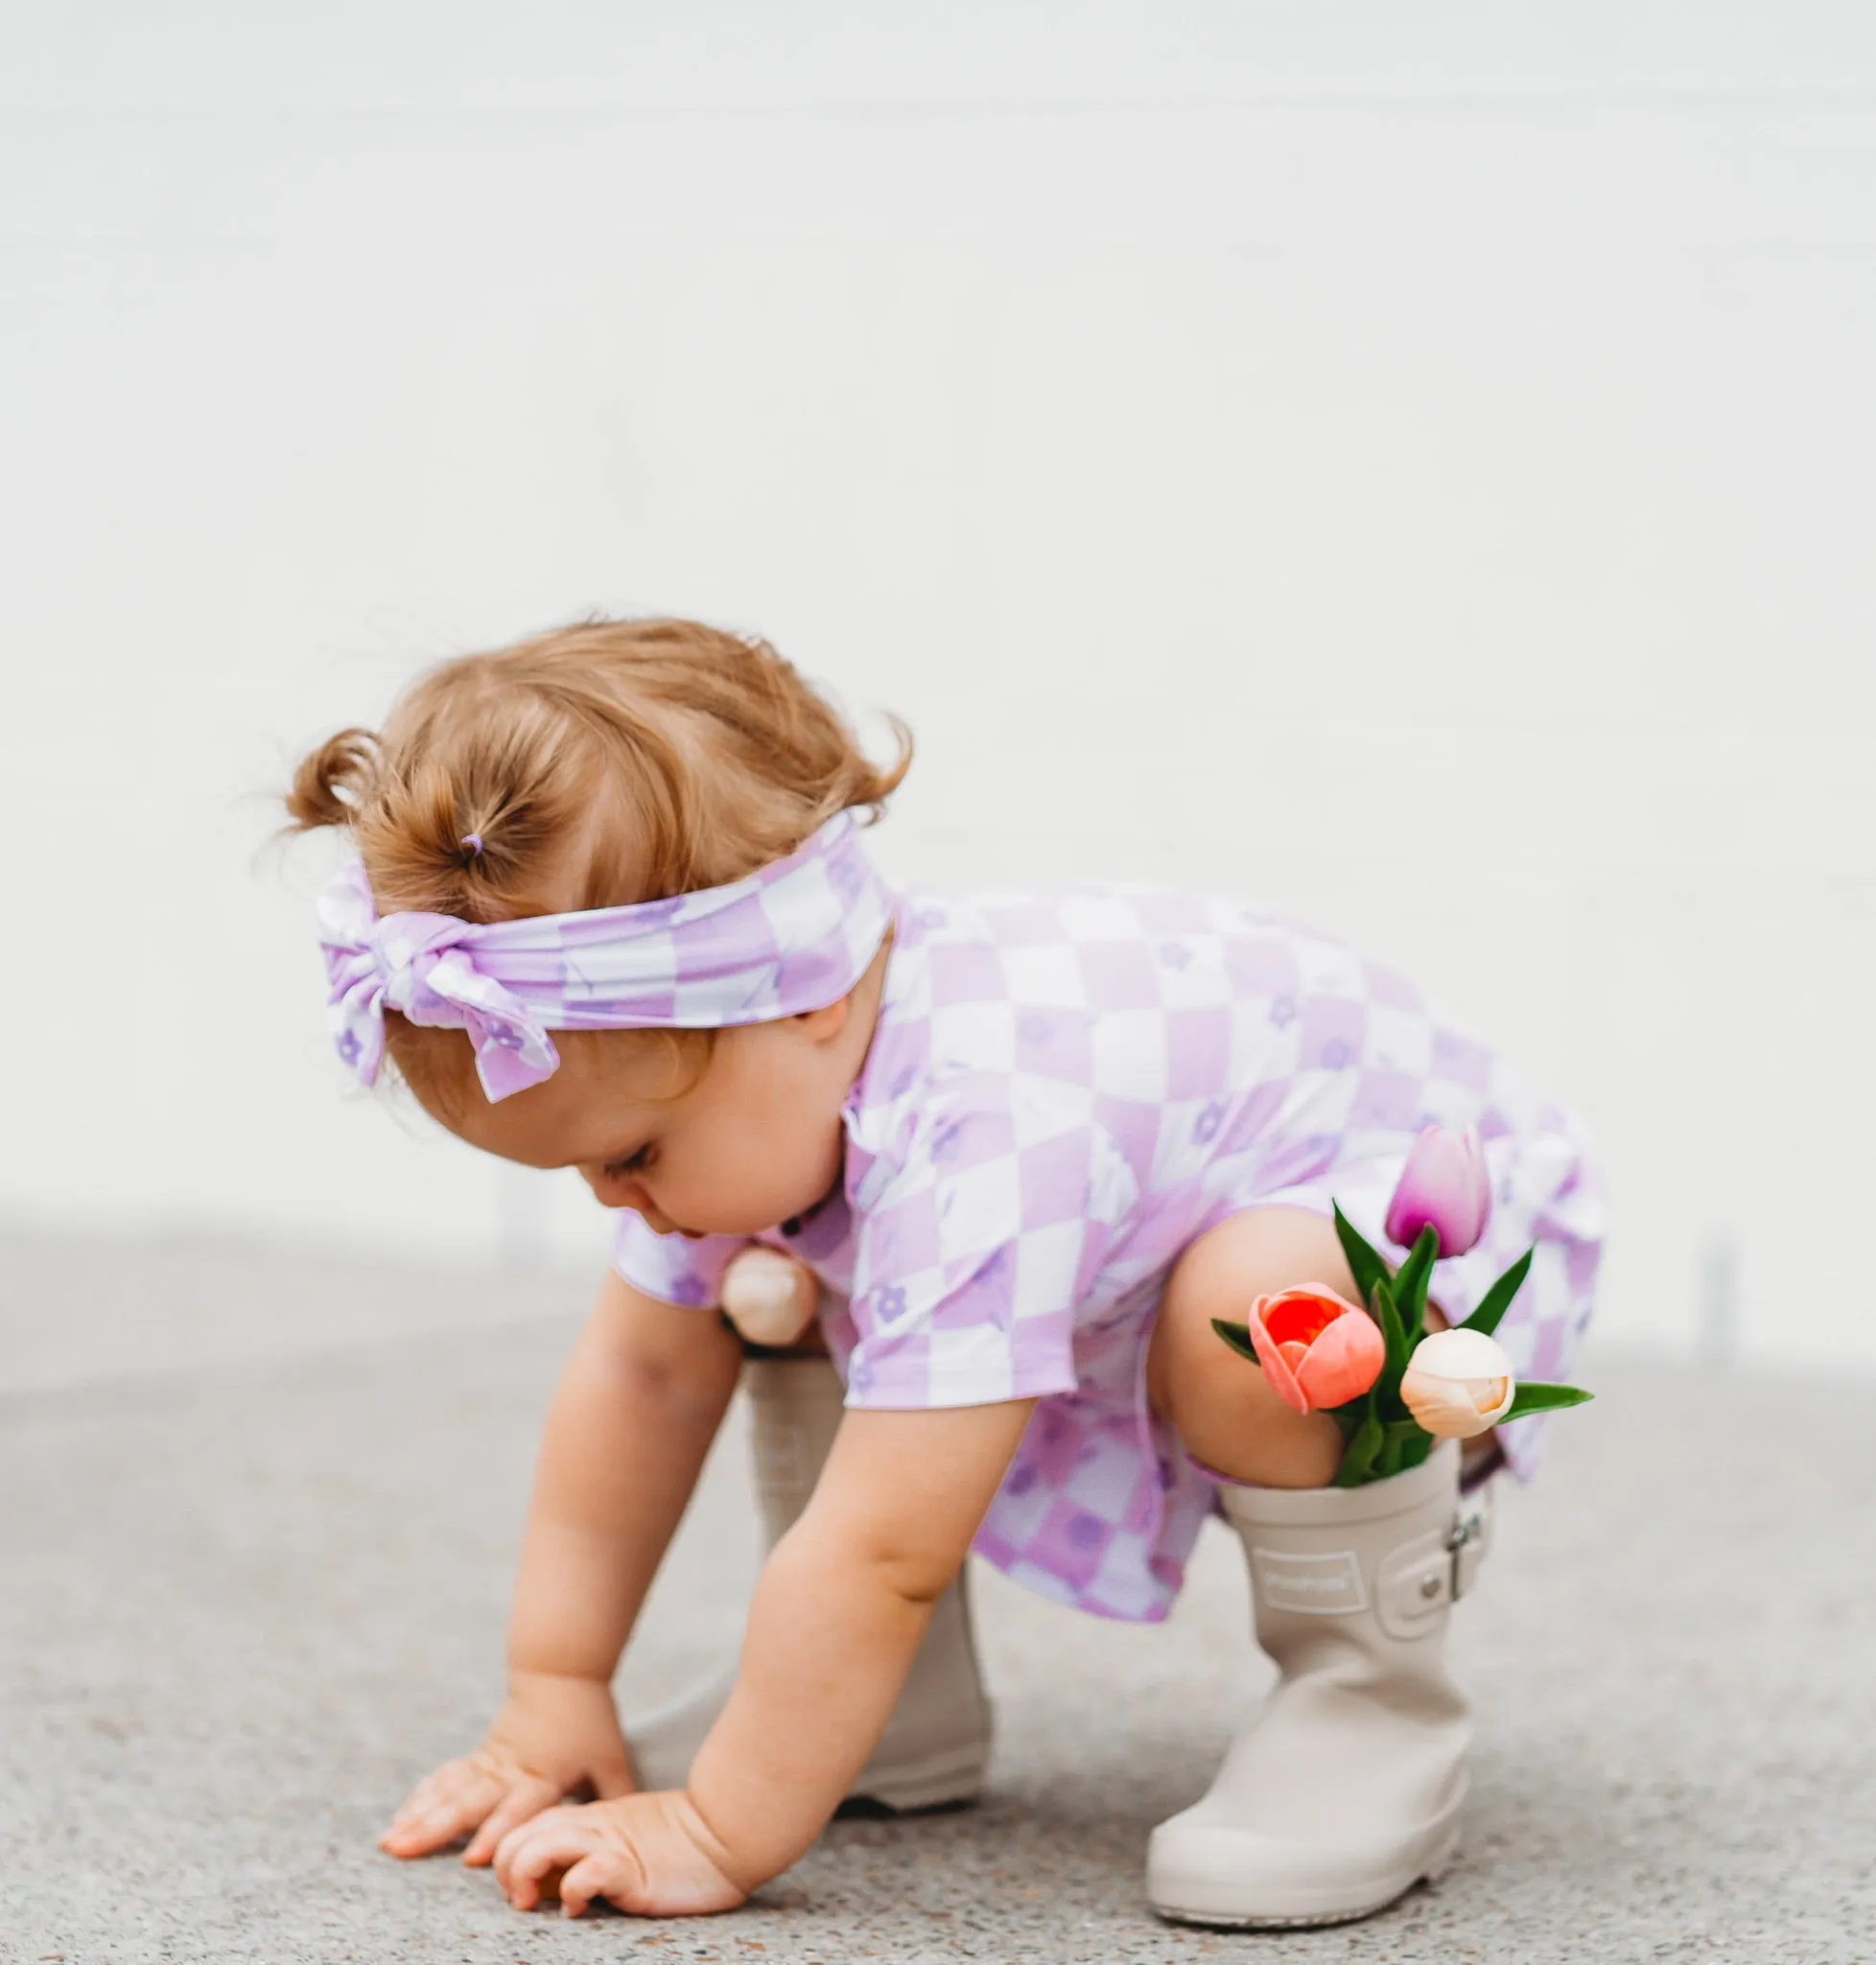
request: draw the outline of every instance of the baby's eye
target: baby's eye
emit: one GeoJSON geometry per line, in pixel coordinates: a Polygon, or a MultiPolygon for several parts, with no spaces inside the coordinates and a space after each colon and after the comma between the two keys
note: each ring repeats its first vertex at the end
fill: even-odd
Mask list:
{"type": "Polygon", "coordinates": [[[652,1150],[650,1144],[646,1143],[621,1158],[605,1163],[603,1170],[606,1175],[616,1177],[627,1176],[643,1172],[651,1163],[652,1150]]]}

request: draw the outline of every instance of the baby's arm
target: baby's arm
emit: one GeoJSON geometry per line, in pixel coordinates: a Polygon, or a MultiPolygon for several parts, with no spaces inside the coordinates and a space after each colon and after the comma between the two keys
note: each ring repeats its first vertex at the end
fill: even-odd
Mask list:
{"type": "Polygon", "coordinates": [[[404,1858],[427,1854],[476,1829],[465,1860],[485,1863],[505,1832],[584,1784],[602,1795],[629,1793],[633,1776],[609,1689],[612,1674],[735,1389],[741,1360],[741,1345],[715,1316],[661,1302],[609,1275],[562,1376],[545,1428],[508,1632],[509,1697],[481,1750],[438,1770],[412,1791],[382,1843],[404,1858]]]}
{"type": "Polygon", "coordinates": [[[953,1410],[848,1413],[808,1509],[769,1557],[755,1592],[738,1682],[721,1717],[697,1755],[687,1794],[634,1796],[590,1808],[551,1810],[508,1835],[496,1855],[498,1873],[516,1907],[532,1908],[547,1872],[567,1867],[559,1894],[576,1911],[598,1894],[644,1915],[724,1908],[802,1855],[830,1817],[883,1729],[937,1601],[955,1575],[1020,1439],[1033,1400],[953,1410]]]}

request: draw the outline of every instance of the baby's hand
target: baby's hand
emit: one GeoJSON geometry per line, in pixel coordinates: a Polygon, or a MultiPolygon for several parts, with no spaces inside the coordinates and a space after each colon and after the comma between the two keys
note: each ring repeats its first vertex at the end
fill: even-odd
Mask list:
{"type": "Polygon", "coordinates": [[[630,1760],[609,1687],[600,1681],[544,1673],[515,1675],[508,1698],[478,1752],[446,1764],[417,1785],[379,1842],[387,1852],[407,1859],[429,1855],[475,1830],[462,1860],[473,1866],[488,1863],[504,1835],[576,1790],[588,1787],[601,1798],[630,1794],[635,1787],[630,1760]]]}
{"type": "Polygon", "coordinates": [[[684,1791],[662,1791],[572,1807],[555,1807],[508,1832],[494,1857],[497,1876],[514,1908],[529,1911],[545,1900],[544,1882],[558,1871],[557,1894],[566,1915],[579,1916],[599,1897],[631,1913],[649,1916],[703,1914],[735,1908],[748,1894],[722,1870],[716,1843],[684,1791]]]}

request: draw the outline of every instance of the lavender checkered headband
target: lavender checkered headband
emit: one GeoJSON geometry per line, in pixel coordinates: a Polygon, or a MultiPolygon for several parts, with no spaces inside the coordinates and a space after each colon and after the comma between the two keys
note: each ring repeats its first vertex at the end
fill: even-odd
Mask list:
{"type": "Polygon", "coordinates": [[[774,1020],[829,1004],[854,988],[877,952],[893,919],[894,896],[866,854],[855,817],[843,810],[791,854],[728,885],[641,903],[477,925],[449,915],[410,912],[379,917],[361,860],[353,860],[321,894],[317,908],[330,982],[329,1015],[339,1054],[369,1087],[383,1061],[387,1007],[422,1025],[464,1028],[472,1041],[482,1088],[492,1103],[550,1077],[560,1063],[550,1029],[710,1028],[774,1020]]]}

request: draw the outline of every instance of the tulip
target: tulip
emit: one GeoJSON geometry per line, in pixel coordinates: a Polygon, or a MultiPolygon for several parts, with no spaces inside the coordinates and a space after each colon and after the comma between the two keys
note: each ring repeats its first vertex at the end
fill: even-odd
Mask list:
{"type": "Polygon", "coordinates": [[[1476,1130],[1468,1127],[1463,1134],[1430,1124],[1417,1137],[1386,1214],[1385,1233],[1392,1242],[1411,1250],[1423,1228],[1432,1226],[1438,1238],[1440,1258],[1463,1254],[1478,1244],[1490,1215],[1491,1181],[1476,1130]]]}
{"type": "Polygon", "coordinates": [[[786,1346],[795,1344],[814,1322],[818,1301],[818,1281],[806,1265],[781,1251],[756,1245],[737,1252],[725,1270],[721,1287],[721,1305],[739,1334],[749,1342],[768,1346],[786,1346]]]}
{"type": "Polygon", "coordinates": [[[1516,1391],[1513,1363],[1498,1341],[1482,1332],[1459,1327],[1431,1334],[1418,1345],[1400,1381],[1400,1396],[1419,1426],[1435,1437],[1466,1439],[1484,1433],[1504,1416],[1513,1403],[1516,1391]]]}
{"type": "Polygon", "coordinates": [[[1335,1407],[1360,1396],[1372,1387],[1386,1362],[1385,1341],[1372,1318],[1323,1284],[1308,1284],[1256,1298],[1247,1319],[1252,1345],[1271,1385],[1289,1406],[1301,1414],[1335,1407]]]}

